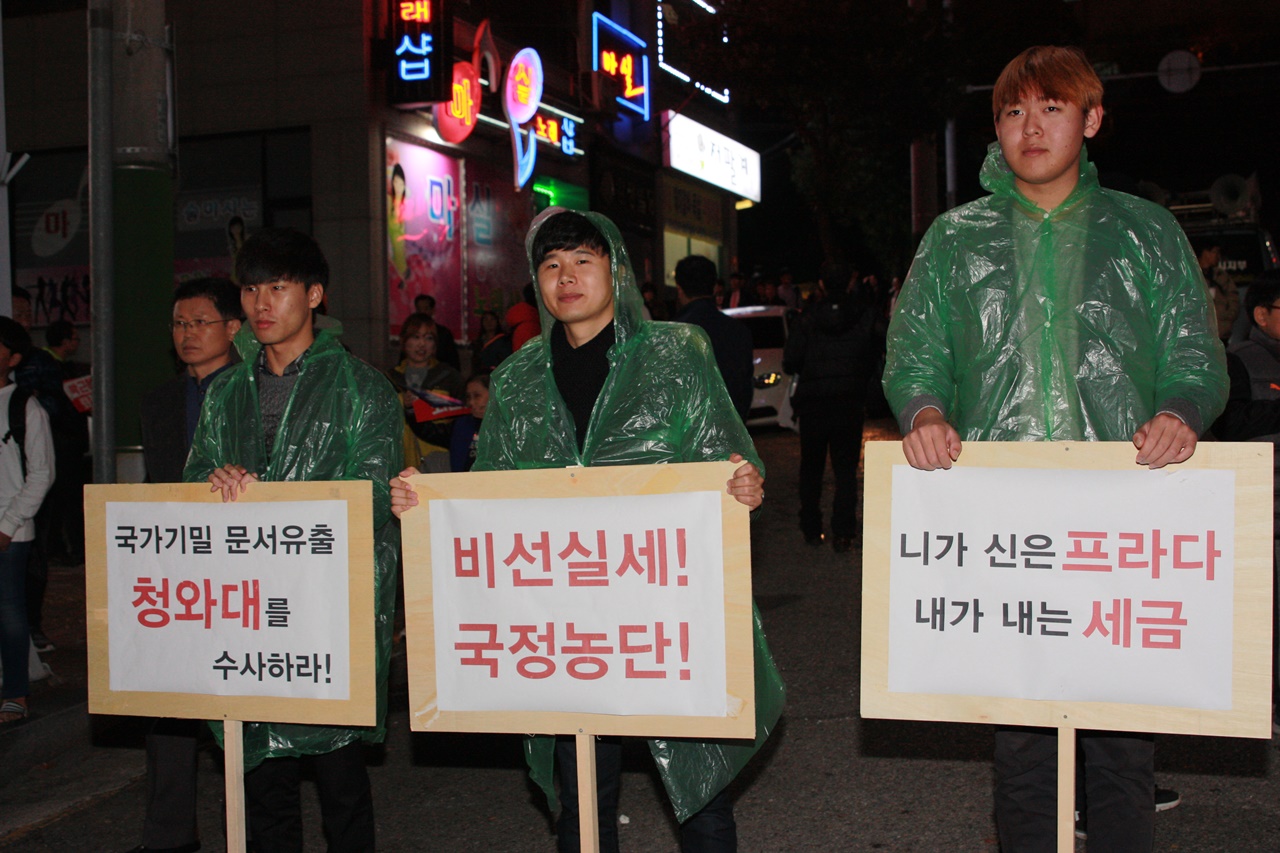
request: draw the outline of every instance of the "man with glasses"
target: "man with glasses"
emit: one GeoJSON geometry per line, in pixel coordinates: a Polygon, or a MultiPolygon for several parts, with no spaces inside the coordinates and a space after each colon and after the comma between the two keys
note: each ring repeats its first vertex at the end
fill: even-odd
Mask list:
{"type": "MultiPolygon", "coordinates": [[[[174,349],[184,368],[178,376],[147,394],[141,402],[143,454],[149,483],[180,482],[207,389],[234,361],[233,339],[243,323],[239,287],[223,278],[204,278],[185,282],[174,291],[171,328],[174,349]]],[[[141,844],[130,853],[190,853],[199,849],[196,813],[197,739],[203,724],[200,720],[156,719],[146,738],[148,796],[141,844]]]]}

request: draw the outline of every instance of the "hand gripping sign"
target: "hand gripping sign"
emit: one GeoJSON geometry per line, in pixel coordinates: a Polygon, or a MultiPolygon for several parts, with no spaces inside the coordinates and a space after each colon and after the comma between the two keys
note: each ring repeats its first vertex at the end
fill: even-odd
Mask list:
{"type": "Polygon", "coordinates": [[[753,738],[755,729],[748,510],[724,491],[736,465],[723,462],[430,475],[412,478],[420,503],[402,517],[411,726],[412,730],[570,734],[577,735],[581,823],[584,850],[595,849],[594,734],[707,738],[753,738]]]}
{"type": "MultiPolygon", "coordinates": [[[[376,722],[372,492],[369,482],[255,483],[234,502],[224,504],[207,484],[93,485],[86,487],[86,586],[90,712],[226,720],[228,826],[243,829],[241,720],[368,727],[376,722]]],[[[233,832],[228,849],[244,850],[242,834],[233,832]]]]}
{"type": "MultiPolygon", "coordinates": [[[[1269,738],[1272,553],[1272,448],[1266,444],[1200,443],[1191,461],[1155,471],[1134,464],[1131,444],[1083,442],[968,443],[952,470],[925,472],[907,466],[899,443],[877,442],[867,447],[865,509],[861,713],[869,717],[1055,727],[1072,740],[1075,728],[1269,738]]],[[[1060,844],[1071,844],[1074,747],[1060,743],[1060,844]]]]}

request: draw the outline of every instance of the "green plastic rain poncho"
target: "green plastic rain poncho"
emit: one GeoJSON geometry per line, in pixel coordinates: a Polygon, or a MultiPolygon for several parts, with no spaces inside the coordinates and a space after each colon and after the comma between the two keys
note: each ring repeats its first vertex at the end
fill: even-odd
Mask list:
{"type": "Polygon", "coordinates": [[[884,379],[886,395],[905,433],[919,409],[935,405],[966,440],[1080,440],[1129,441],[1138,428],[1162,410],[1175,413],[1198,433],[1212,423],[1225,405],[1227,385],[1223,347],[1217,338],[1211,304],[1195,258],[1180,227],[1168,211],[1152,203],[1098,186],[1096,169],[1081,152],[1079,185],[1059,207],[1047,214],[1021,195],[997,143],[992,144],[981,172],[982,185],[993,194],[943,214],[931,226],[919,248],[888,332],[888,356],[884,379]]]}
{"type": "MultiPolygon", "coordinates": [[[[389,480],[402,469],[402,418],[400,401],[386,378],[372,367],[347,353],[340,344],[341,326],[318,331],[316,340],[299,361],[300,370],[270,452],[264,445],[255,365],[261,348],[247,324],[234,340],[244,360],[226,371],[208,391],[184,473],[186,482],[203,482],[214,469],[226,464],[241,464],[265,482],[292,481],[363,480],[372,481],[374,546],[377,724],[368,728],[246,722],[244,729],[244,769],[250,770],[268,758],[326,753],[362,739],[369,744],[383,741],[396,586],[399,535],[390,510],[389,480]]],[[[221,743],[221,723],[213,723],[214,731],[221,743]]]]}
{"type": "MultiPolygon", "coordinates": [[[[698,327],[677,323],[659,323],[642,320],[642,301],[622,238],[611,221],[599,214],[585,213],[610,243],[616,340],[608,355],[611,368],[595,405],[582,451],[578,451],[574,422],[558,390],[551,369],[550,331],[554,321],[538,296],[543,335],[528,342],[493,374],[490,399],[480,435],[474,471],[727,460],[732,452],[740,453],[763,471],[752,442],[725,389],[705,333],[698,327]]],[[[679,821],[695,813],[730,782],[764,742],[781,714],[785,690],[754,612],[756,741],[700,741],[658,738],[648,741],[679,821]]],[[[554,737],[538,736],[525,740],[530,773],[556,808],[553,778],[554,737]]],[[[536,221],[525,243],[528,250],[541,223],[536,221]]]]}

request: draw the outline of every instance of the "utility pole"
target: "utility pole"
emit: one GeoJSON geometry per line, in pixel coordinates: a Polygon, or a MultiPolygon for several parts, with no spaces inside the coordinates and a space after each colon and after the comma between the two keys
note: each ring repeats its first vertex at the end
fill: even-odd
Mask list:
{"type": "Polygon", "coordinates": [[[90,114],[90,239],[94,349],[94,412],[95,482],[109,483],[117,480],[117,461],[123,454],[136,461],[140,455],[139,405],[142,394],[171,375],[166,355],[170,340],[163,332],[172,293],[174,248],[173,175],[176,137],[173,116],[172,47],[161,0],[90,0],[88,9],[90,114]]]}

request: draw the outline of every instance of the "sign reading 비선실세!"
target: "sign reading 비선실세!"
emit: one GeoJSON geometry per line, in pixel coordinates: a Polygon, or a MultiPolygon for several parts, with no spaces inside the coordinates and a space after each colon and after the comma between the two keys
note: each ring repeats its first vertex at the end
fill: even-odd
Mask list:
{"type": "Polygon", "coordinates": [[[225,503],[204,484],[89,487],[86,492],[87,591],[90,646],[90,708],[91,712],[351,725],[372,725],[374,714],[372,523],[370,483],[253,483],[235,502],[225,503]]]}
{"type": "Polygon", "coordinates": [[[496,731],[731,737],[751,737],[755,732],[747,510],[724,492],[729,462],[418,476],[413,481],[423,506],[403,518],[412,728],[419,730],[496,731]]]}
{"type": "Polygon", "coordinates": [[[868,499],[865,547],[863,709],[865,716],[1072,727],[1262,737],[1269,735],[1272,448],[1257,444],[1201,443],[1190,462],[1154,471],[1135,465],[1132,445],[1093,443],[969,443],[952,470],[925,472],[907,466],[898,442],[867,445],[868,499]]]}

